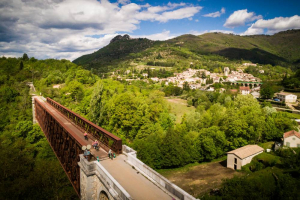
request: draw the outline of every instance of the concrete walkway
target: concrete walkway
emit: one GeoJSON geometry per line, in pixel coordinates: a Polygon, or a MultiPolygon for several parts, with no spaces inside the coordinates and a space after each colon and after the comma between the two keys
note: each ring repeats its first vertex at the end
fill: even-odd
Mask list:
{"type": "MultiPolygon", "coordinates": [[[[172,197],[163,191],[153,183],[139,173],[128,164],[124,161],[128,158],[123,154],[117,155],[117,157],[112,160],[108,158],[108,152],[101,148],[100,147],[99,152],[92,148],[91,152],[96,158],[97,156],[101,159],[100,163],[114,178],[130,195],[133,199],[138,200],[172,200],[172,197]]],[[[71,130],[73,136],[80,144],[85,145],[92,144],[93,141],[90,138],[88,141],[84,139],[83,132],[80,128],[71,121],[57,110],[49,104],[41,99],[41,97],[35,97],[38,101],[42,103],[57,119],[71,130]]]]}
{"type": "Polygon", "coordinates": [[[102,161],[100,161],[101,165],[105,167],[105,168],[120,184],[130,194],[133,199],[140,200],[172,200],[172,197],[164,192],[153,183],[146,178],[144,176],[134,169],[126,162],[127,158],[124,154],[118,156],[113,160],[109,159],[102,161]]]}

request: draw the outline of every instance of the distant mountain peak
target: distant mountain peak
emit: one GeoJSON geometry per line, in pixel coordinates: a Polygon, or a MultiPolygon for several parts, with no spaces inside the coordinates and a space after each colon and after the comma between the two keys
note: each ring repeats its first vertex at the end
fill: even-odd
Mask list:
{"type": "Polygon", "coordinates": [[[110,43],[111,45],[111,43],[123,40],[131,40],[132,38],[127,34],[123,35],[125,36],[119,35],[118,35],[111,40],[110,43]]]}

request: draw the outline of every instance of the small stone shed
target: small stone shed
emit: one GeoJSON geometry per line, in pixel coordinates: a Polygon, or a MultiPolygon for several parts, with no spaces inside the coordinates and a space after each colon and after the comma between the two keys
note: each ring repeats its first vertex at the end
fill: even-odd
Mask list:
{"type": "Polygon", "coordinates": [[[227,152],[227,168],[236,169],[240,170],[242,166],[243,166],[251,162],[252,158],[257,155],[263,152],[264,150],[263,148],[258,146],[259,145],[246,145],[246,146],[233,150],[234,151],[227,152]]]}
{"type": "Polygon", "coordinates": [[[291,130],[291,131],[284,133],[283,138],[284,142],[284,146],[291,147],[300,147],[300,133],[296,132],[295,130],[291,130]]]}

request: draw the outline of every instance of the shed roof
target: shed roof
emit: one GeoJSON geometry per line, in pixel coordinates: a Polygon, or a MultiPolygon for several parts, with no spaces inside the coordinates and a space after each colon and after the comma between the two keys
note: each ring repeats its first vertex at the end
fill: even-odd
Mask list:
{"type": "Polygon", "coordinates": [[[279,92],[281,93],[277,93],[277,94],[285,96],[290,95],[292,95],[297,96],[295,95],[290,93],[284,92],[279,92]]]}
{"type": "Polygon", "coordinates": [[[300,133],[299,133],[294,130],[290,130],[292,131],[289,131],[285,133],[284,133],[283,137],[286,138],[291,136],[295,136],[299,138],[300,140],[300,133]]]}
{"type": "Polygon", "coordinates": [[[233,150],[229,152],[226,153],[229,154],[234,154],[240,158],[243,159],[248,157],[259,152],[264,150],[263,148],[257,145],[246,145],[246,146],[233,150]]]}

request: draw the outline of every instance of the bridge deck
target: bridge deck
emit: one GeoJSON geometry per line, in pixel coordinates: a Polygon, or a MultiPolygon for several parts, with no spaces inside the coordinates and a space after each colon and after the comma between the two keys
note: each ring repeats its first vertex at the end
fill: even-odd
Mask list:
{"type": "MultiPolygon", "coordinates": [[[[142,175],[125,162],[126,156],[122,154],[117,156],[114,160],[108,159],[108,154],[104,149],[100,148],[99,152],[94,149],[91,150],[92,154],[102,159],[100,162],[101,164],[130,195],[133,199],[137,200],[141,199],[142,200],[163,199],[171,200],[172,198],[158,187],[142,175]]],[[[69,128],[72,132],[73,137],[81,144],[84,145],[92,144],[93,141],[90,138],[87,142],[83,136],[83,131],[77,127],[77,126],[49,104],[45,102],[39,98],[37,98],[43,105],[47,107],[54,116],[58,119],[60,123],[69,128]]]]}

